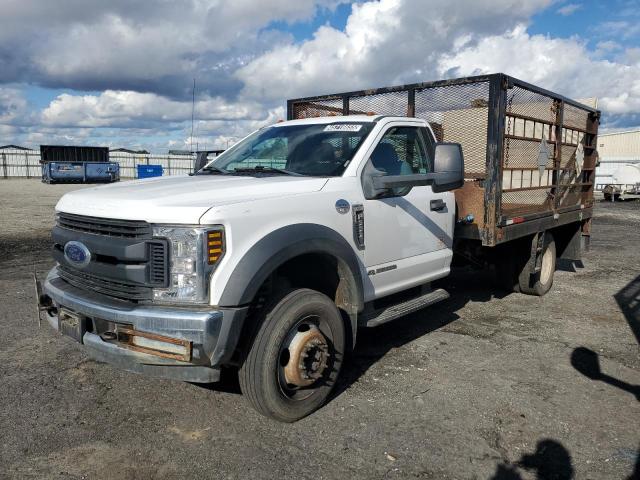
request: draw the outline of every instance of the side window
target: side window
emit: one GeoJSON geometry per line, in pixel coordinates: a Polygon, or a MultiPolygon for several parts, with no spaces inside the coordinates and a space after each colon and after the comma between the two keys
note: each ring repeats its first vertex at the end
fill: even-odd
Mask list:
{"type": "Polygon", "coordinates": [[[391,127],[384,135],[372,153],[370,161],[377,170],[382,170],[388,175],[400,175],[423,174],[431,172],[431,162],[426,142],[432,143],[429,139],[425,139],[423,129],[419,127],[391,127]]]}

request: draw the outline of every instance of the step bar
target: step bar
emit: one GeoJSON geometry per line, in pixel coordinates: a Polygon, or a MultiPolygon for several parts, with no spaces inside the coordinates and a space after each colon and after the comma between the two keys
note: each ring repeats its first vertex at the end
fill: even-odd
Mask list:
{"type": "Polygon", "coordinates": [[[445,289],[437,289],[407,301],[384,308],[364,313],[360,317],[360,321],[368,327],[375,327],[415,312],[441,301],[448,299],[450,295],[445,289]]]}

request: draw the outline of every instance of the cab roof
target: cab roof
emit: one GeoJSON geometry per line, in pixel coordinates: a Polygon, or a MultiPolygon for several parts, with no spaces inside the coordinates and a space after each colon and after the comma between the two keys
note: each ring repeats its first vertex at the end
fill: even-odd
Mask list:
{"type": "Polygon", "coordinates": [[[290,125],[311,124],[319,124],[342,123],[347,122],[368,123],[372,123],[377,121],[384,116],[382,115],[349,115],[345,116],[326,116],[307,118],[285,121],[272,125],[277,127],[290,125]]]}

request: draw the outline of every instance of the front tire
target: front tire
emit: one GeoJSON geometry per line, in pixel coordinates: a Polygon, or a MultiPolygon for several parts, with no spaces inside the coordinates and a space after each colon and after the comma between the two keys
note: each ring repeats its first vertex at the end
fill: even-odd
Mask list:
{"type": "Polygon", "coordinates": [[[308,289],[298,289],[289,293],[266,310],[259,319],[260,323],[256,335],[239,372],[240,388],[257,412],[281,422],[294,422],[310,414],[322,406],[327,399],[339,375],[345,351],[345,328],[342,316],[332,300],[322,293],[308,289]]]}

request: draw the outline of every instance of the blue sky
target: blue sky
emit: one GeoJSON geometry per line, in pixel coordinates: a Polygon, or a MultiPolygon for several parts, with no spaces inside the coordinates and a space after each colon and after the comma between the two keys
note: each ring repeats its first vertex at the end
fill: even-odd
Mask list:
{"type": "Polygon", "coordinates": [[[309,40],[320,26],[329,25],[339,30],[344,30],[349,16],[351,13],[351,4],[347,3],[338,5],[335,9],[323,8],[319,9],[312,18],[301,21],[290,23],[283,21],[276,21],[272,22],[265,28],[281,30],[289,32],[297,42],[309,40]]]}
{"type": "Polygon", "coordinates": [[[433,0],[386,0],[352,3],[333,0],[191,1],[103,2],[99,0],[20,1],[7,0],[0,21],[0,57],[5,65],[0,74],[0,144],[76,143],[143,148],[159,152],[190,145],[191,82],[197,78],[196,143],[223,147],[254,129],[284,117],[285,100],[291,97],[498,71],[505,72],[575,98],[598,97],[604,116],[603,129],[640,127],[640,0],[587,1],[573,0],[458,0],[445,3],[433,0]]]}
{"type": "MultiPolygon", "coordinates": [[[[640,32],[636,26],[640,19],[640,2],[633,0],[619,0],[601,1],[589,0],[587,1],[566,1],[547,9],[533,16],[529,29],[532,34],[539,34],[562,38],[578,37],[587,44],[590,49],[596,49],[598,43],[605,41],[614,41],[622,47],[640,47],[640,32]],[[621,22],[630,22],[632,29],[626,28],[621,25],[606,25],[621,22]],[[565,14],[559,13],[563,8],[569,8],[565,14]],[[635,28],[635,32],[629,31],[635,28]]],[[[608,57],[612,58],[614,54],[610,53],[608,57]]]]}

